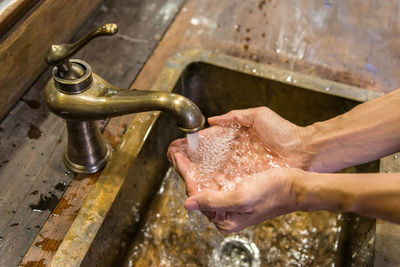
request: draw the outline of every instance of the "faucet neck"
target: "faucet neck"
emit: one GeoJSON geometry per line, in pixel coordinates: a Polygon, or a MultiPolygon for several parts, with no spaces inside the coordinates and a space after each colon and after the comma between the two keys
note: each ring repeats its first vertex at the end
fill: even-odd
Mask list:
{"type": "Polygon", "coordinates": [[[54,67],[52,75],[53,75],[54,83],[56,88],[63,93],[68,94],[77,94],[83,92],[88,89],[91,85],[93,81],[92,71],[90,65],[84,61],[76,59],[72,59],[67,62],[72,66],[66,71],[66,69],[62,70],[64,65],[54,67]]]}

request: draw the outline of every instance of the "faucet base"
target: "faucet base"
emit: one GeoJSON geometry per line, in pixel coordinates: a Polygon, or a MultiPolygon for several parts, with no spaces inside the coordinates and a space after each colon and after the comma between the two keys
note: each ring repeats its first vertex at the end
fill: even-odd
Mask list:
{"type": "Polygon", "coordinates": [[[81,164],[77,164],[69,159],[67,151],[64,152],[62,158],[63,156],[63,161],[66,167],[71,171],[75,173],[84,174],[90,174],[95,173],[99,171],[104,168],[107,162],[111,156],[111,152],[112,150],[110,145],[106,143],[106,153],[103,158],[94,164],[90,165],[81,164]]]}
{"type": "Polygon", "coordinates": [[[76,173],[83,173],[87,174],[94,173],[102,169],[106,164],[111,155],[112,150],[109,144],[103,139],[99,129],[95,121],[79,121],[67,120],[68,141],[66,150],[63,155],[63,161],[67,168],[76,173]]]}

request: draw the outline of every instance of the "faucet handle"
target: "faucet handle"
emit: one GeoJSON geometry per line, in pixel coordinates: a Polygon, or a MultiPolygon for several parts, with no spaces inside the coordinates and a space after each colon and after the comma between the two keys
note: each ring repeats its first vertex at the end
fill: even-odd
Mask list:
{"type": "Polygon", "coordinates": [[[71,57],[79,50],[91,40],[97,37],[107,35],[115,35],[118,31],[118,25],[111,23],[105,24],[98,26],[91,31],[85,36],[78,41],[72,44],[66,44],[52,45],[48,51],[45,58],[46,62],[50,65],[57,66],[60,72],[67,73],[71,69],[71,65],[68,59],[71,57]]]}

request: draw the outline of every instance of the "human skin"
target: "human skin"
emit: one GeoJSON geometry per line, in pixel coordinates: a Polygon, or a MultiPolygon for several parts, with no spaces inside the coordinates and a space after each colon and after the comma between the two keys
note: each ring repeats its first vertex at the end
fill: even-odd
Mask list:
{"type": "Polygon", "coordinates": [[[295,211],[328,210],[344,212],[348,211],[368,216],[400,223],[400,175],[383,173],[375,174],[334,174],[330,173],[341,169],[374,160],[400,150],[400,89],[377,99],[360,105],[352,110],[335,118],[305,127],[294,125],[267,108],[263,107],[253,109],[233,111],[221,116],[209,118],[210,125],[224,125],[228,123],[236,123],[252,128],[266,146],[284,157],[291,168],[281,168],[266,170],[255,175],[232,191],[197,192],[195,188],[196,184],[187,177],[187,172],[190,162],[184,153],[178,149],[181,139],[172,143],[168,155],[185,180],[189,196],[184,206],[189,210],[198,209],[205,213],[221,232],[226,233],[236,232],[248,226],[270,218],[295,211]]]}

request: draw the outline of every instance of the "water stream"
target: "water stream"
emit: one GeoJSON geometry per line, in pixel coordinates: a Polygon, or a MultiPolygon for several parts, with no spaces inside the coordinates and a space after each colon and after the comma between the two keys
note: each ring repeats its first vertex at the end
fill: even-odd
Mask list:
{"type": "Polygon", "coordinates": [[[187,134],[187,138],[189,149],[192,153],[193,152],[197,151],[199,144],[199,133],[197,132],[191,134],[187,134]]]}

